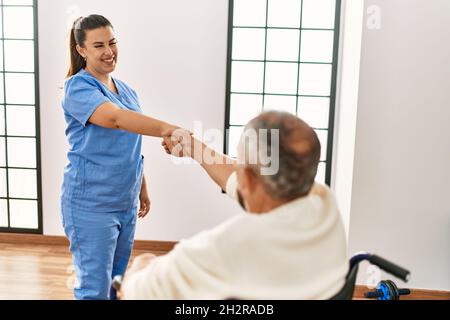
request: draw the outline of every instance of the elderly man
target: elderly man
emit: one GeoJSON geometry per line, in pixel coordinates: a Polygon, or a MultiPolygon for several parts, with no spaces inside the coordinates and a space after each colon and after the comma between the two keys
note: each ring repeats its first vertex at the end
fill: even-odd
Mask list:
{"type": "Polygon", "coordinates": [[[136,258],[122,285],[122,297],[126,299],[225,299],[229,298],[250,299],[327,299],[336,294],[343,286],[348,268],[344,227],[334,199],[328,187],[314,182],[320,157],[320,143],[316,134],[305,122],[290,114],[278,112],[268,112],[260,115],[247,125],[239,145],[237,162],[209,148],[188,134],[174,142],[166,137],[163,144],[168,152],[181,151],[177,156],[189,156],[198,161],[214,181],[234,199],[239,201],[246,211],[210,230],[204,231],[189,239],[180,241],[170,253],[160,257],[146,255],[136,258]],[[268,129],[268,139],[247,139],[250,135],[244,134],[250,131],[258,133],[268,129]],[[271,164],[261,160],[264,152],[272,155],[271,164]],[[216,162],[204,161],[203,154],[212,154],[216,162]],[[275,172],[263,173],[269,166],[277,168],[275,172]],[[253,163],[249,160],[256,154],[258,158],[253,163]]]}

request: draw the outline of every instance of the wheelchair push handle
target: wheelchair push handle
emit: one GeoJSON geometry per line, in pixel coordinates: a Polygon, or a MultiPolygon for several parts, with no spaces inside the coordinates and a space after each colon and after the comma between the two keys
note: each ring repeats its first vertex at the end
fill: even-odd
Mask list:
{"type": "Polygon", "coordinates": [[[373,264],[379,267],[385,271],[389,273],[406,282],[409,280],[410,276],[410,271],[407,270],[381,257],[376,255],[371,255],[369,260],[373,264]]]}

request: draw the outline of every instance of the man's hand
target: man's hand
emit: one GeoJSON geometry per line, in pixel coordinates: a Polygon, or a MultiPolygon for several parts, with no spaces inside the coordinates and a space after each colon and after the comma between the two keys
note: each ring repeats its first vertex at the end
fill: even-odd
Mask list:
{"type": "Polygon", "coordinates": [[[126,278],[126,277],[130,276],[135,273],[143,269],[149,265],[153,259],[155,259],[157,256],[153,254],[147,253],[138,256],[134,258],[132,263],[129,269],[126,273],[126,275],[124,279],[125,282],[126,278]]]}
{"type": "Polygon", "coordinates": [[[133,275],[144,269],[149,265],[150,265],[151,261],[157,257],[158,256],[148,253],[136,257],[134,258],[132,263],[129,269],[127,270],[122,282],[121,289],[117,294],[120,299],[124,299],[124,293],[122,290],[124,287],[124,285],[129,278],[133,275]]]}
{"type": "Polygon", "coordinates": [[[190,157],[200,164],[214,181],[219,185],[222,190],[226,190],[226,185],[230,176],[236,169],[237,162],[231,158],[212,149],[202,142],[194,138],[189,131],[182,129],[177,129],[175,130],[166,130],[163,134],[163,140],[162,145],[167,153],[177,157],[190,157]],[[208,156],[206,161],[204,155],[208,156]]]}
{"type": "Polygon", "coordinates": [[[163,139],[162,145],[167,153],[177,157],[190,157],[193,153],[193,140],[192,133],[184,129],[178,128],[174,129],[169,129],[162,133],[163,139]]]}

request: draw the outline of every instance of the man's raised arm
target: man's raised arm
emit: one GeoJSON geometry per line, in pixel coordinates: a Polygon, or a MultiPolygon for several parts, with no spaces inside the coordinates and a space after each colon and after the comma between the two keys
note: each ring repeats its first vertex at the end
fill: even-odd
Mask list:
{"type": "Polygon", "coordinates": [[[217,184],[225,191],[227,182],[230,176],[236,169],[236,161],[229,157],[208,147],[207,145],[192,136],[188,131],[180,129],[170,130],[163,133],[164,140],[162,144],[168,154],[171,154],[178,157],[190,157],[198,162],[213,180],[217,184]]]}

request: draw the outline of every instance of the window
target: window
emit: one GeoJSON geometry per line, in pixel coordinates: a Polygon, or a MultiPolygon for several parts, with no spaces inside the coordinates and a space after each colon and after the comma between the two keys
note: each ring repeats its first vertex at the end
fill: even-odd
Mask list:
{"type": "Polygon", "coordinates": [[[225,126],[227,133],[225,152],[235,158],[238,141],[244,125],[251,119],[262,111],[275,110],[286,111],[298,116],[310,124],[317,133],[322,145],[321,161],[317,178],[319,182],[330,184],[331,172],[336,84],[340,14],[341,0],[231,0],[229,14],[229,32],[226,111],[225,126]]]}
{"type": "Polygon", "coordinates": [[[0,232],[42,233],[40,170],[39,121],[38,74],[37,13],[36,0],[1,0],[0,33],[1,37],[0,42],[0,232]]]}

